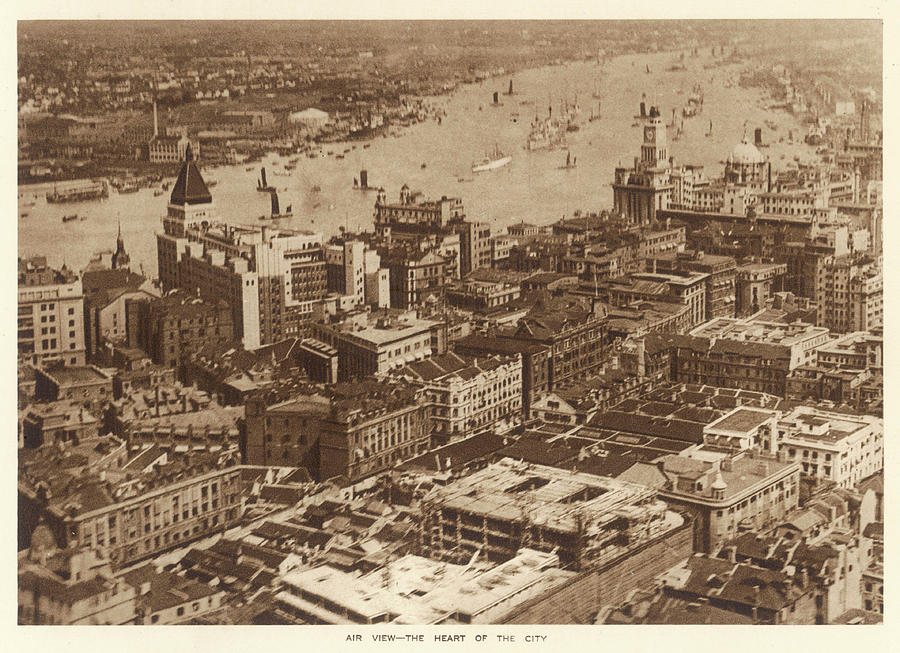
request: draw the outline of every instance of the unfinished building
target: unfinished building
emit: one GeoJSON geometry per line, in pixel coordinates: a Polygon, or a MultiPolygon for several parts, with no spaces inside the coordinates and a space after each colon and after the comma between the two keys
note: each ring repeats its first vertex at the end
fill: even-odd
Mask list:
{"type": "Polygon", "coordinates": [[[435,486],[422,500],[421,552],[431,558],[455,562],[467,562],[476,554],[497,562],[510,559],[522,548],[557,553],[561,567],[576,570],[587,569],[602,565],[682,525],[682,516],[668,510],[652,489],[619,480],[545,466],[529,464],[506,458],[445,486],[435,486]]]}

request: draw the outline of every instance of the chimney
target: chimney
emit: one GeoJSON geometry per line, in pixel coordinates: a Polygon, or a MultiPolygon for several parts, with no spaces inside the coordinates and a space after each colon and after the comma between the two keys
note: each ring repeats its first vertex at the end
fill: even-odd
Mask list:
{"type": "Polygon", "coordinates": [[[157,102],[154,98],[153,105],[153,136],[158,138],[158,123],[157,102]]]}
{"type": "Polygon", "coordinates": [[[736,557],[737,547],[733,545],[732,546],[724,547],[728,557],[728,561],[736,565],[737,560],[736,557]]]}

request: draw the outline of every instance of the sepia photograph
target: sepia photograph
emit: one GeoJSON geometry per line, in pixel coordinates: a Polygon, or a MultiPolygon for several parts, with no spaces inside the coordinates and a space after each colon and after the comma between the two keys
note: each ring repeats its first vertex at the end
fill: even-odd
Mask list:
{"type": "Polygon", "coordinates": [[[643,18],[306,20],[298,7],[286,19],[22,19],[15,22],[17,322],[17,625],[331,625],[344,627],[336,643],[373,646],[373,641],[479,646],[475,626],[533,627],[503,644],[551,647],[547,626],[750,625],[877,625],[885,622],[883,162],[885,38],[882,19],[643,18]]]}

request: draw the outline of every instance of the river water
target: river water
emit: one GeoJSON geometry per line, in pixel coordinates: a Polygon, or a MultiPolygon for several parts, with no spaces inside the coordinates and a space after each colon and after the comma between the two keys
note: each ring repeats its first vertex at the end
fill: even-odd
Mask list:
{"type": "MultiPolygon", "coordinates": [[[[803,133],[798,122],[786,113],[767,111],[759,89],[741,89],[737,83],[740,65],[703,69],[712,60],[708,53],[685,59],[687,72],[666,71],[676,56],[666,53],[620,56],[600,66],[595,62],[579,62],[519,72],[512,77],[515,95],[505,96],[510,76],[461,87],[452,95],[431,100],[447,112],[440,125],[434,119],[405,129],[400,135],[374,139],[366,149],[363,142],[323,144],[333,155],[314,159],[302,155],[288,176],[275,175],[288,160],[271,154],[261,164],[204,169],[204,176],[219,181],[211,190],[219,217],[229,223],[260,224],[259,216],[269,212],[269,195],[255,191],[260,166],[266,165],[270,183],[277,188],[282,209],[291,204],[294,217],[277,222],[282,227],[320,231],[328,238],[343,226],[351,231],[371,229],[375,194],[353,190],[353,179],[367,168],[370,186],[385,186],[389,200],[395,201],[403,183],[433,199],[444,195],[462,197],[469,218],[491,223],[495,232],[521,220],[545,225],[579,209],[593,211],[612,207],[612,176],[617,165],[630,165],[640,148],[641,130],[632,124],[644,92],[649,104],[657,104],[666,123],[675,107],[679,116],[696,82],[704,91],[703,114],[684,121],[684,136],[675,143],[669,136],[669,150],[678,162],[706,165],[708,175],[719,175],[732,146],[761,126],[775,170],[786,167],[796,155],[812,159],[811,147],[786,144],[789,129],[797,139],[803,133]],[[564,99],[581,105],[581,130],[567,135],[568,150],[577,161],[575,169],[562,169],[567,150],[527,152],[524,147],[533,117],[545,117],[551,101],[555,115],[564,99]],[[496,147],[513,157],[508,167],[472,175],[471,164],[496,147]],[[599,120],[588,122],[588,116],[599,108],[593,93],[600,95],[599,120]],[[492,106],[493,91],[500,91],[500,106],[492,106]],[[710,119],[713,124],[713,134],[707,137],[710,119]]],[[[30,215],[18,218],[18,250],[20,255],[44,254],[51,264],[81,269],[96,251],[114,248],[118,221],[134,268],[156,276],[155,232],[159,232],[169,193],[155,197],[151,188],[119,196],[113,189],[107,201],[49,205],[42,199],[47,187],[19,187],[19,210],[30,215]],[[62,224],[62,216],[73,212],[87,218],[62,224]]]]}

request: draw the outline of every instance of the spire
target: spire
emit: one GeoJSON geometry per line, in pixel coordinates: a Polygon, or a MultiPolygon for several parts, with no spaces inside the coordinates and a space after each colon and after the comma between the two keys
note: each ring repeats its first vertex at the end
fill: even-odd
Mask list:
{"type": "Polygon", "coordinates": [[[176,179],[169,203],[179,205],[212,203],[212,197],[193,158],[193,152],[189,142],[185,149],[185,159],[176,179]]]}
{"type": "Polygon", "coordinates": [[[111,260],[111,267],[113,270],[122,269],[130,269],[130,258],[125,249],[121,229],[121,222],[120,217],[116,219],[118,220],[117,245],[111,260]]]}

